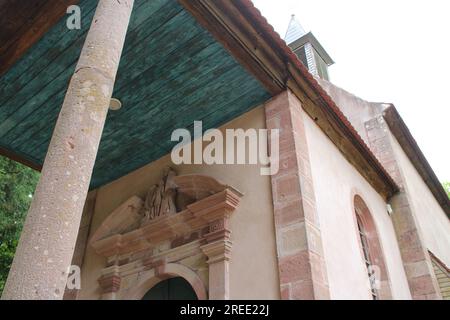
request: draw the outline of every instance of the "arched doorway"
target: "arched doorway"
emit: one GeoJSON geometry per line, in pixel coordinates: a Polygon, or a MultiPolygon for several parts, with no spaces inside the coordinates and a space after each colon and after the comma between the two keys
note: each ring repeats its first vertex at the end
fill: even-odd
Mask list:
{"type": "Polygon", "coordinates": [[[181,277],[175,277],[160,282],[157,284],[146,293],[142,299],[143,300],[199,300],[194,290],[187,280],[181,277]]]}
{"type": "MultiPolygon", "coordinates": [[[[126,291],[121,295],[121,299],[126,300],[144,300],[143,297],[164,280],[168,280],[180,277],[183,281],[187,283],[192,290],[194,290],[195,295],[192,298],[196,300],[207,300],[208,297],[206,288],[203,282],[196,272],[183,265],[175,263],[169,263],[158,270],[154,269],[148,271],[148,273],[143,276],[139,283],[136,283],[133,287],[126,291]]],[[[164,287],[164,284],[160,285],[164,287]]],[[[161,298],[165,299],[164,296],[161,298]]]]}

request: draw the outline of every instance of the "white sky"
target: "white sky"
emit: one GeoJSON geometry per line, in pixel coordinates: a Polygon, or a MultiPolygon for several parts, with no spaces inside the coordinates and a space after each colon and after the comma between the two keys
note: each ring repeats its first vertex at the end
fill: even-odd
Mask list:
{"type": "Polygon", "coordinates": [[[283,39],[291,16],[294,12],[306,31],[312,31],[337,64],[330,68],[330,78],[333,83],[366,100],[377,102],[390,102],[396,106],[440,180],[450,182],[450,91],[448,77],[450,73],[450,64],[447,60],[450,56],[450,1],[446,0],[364,0],[252,0],[283,39]]]}

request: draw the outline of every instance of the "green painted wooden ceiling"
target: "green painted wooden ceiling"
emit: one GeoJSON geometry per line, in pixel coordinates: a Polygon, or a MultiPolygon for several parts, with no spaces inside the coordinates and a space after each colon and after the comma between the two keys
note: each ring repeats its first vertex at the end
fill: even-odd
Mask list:
{"type": "MultiPolygon", "coordinates": [[[[109,113],[102,138],[90,188],[95,188],[118,178],[169,153],[175,143],[170,141],[172,131],[177,128],[187,128],[192,130],[194,120],[203,120],[204,130],[217,127],[246,112],[269,98],[268,92],[205,30],[195,20],[176,0],[136,0],[113,96],[122,100],[123,109],[109,113]]],[[[43,164],[52,133],[63,99],[96,7],[97,1],[82,0],[80,4],[82,16],[82,30],[69,30],[66,26],[66,20],[62,19],[5,74],[0,79],[0,146],[11,151],[36,164],[43,164]]]]}

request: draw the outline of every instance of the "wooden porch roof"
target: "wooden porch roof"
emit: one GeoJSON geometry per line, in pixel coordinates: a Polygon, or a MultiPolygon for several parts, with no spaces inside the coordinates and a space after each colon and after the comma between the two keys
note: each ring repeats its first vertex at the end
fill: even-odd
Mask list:
{"type": "MultiPolygon", "coordinates": [[[[136,1],[130,24],[113,95],[122,101],[124,107],[118,111],[110,111],[104,130],[91,184],[92,189],[109,182],[169,153],[174,144],[170,139],[172,131],[178,128],[192,128],[194,120],[203,120],[205,129],[217,127],[267,100],[270,96],[260,83],[245,70],[178,2],[171,0],[136,1]]],[[[10,150],[37,167],[43,163],[55,123],[64,98],[67,86],[74,69],[96,7],[96,1],[83,0],[79,3],[82,15],[82,30],[69,30],[66,26],[66,19],[62,19],[45,34],[0,80],[0,144],[3,149],[10,150]]]]}
{"type": "MultiPolygon", "coordinates": [[[[347,158],[381,195],[387,198],[397,190],[397,186],[331,99],[248,0],[136,0],[113,96],[121,100],[124,106],[121,111],[109,112],[90,188],[95,188],[126,174],[170,152],[173,144],[169,139],[173,129],[186,127],[192,129],[193,120],[204,120],[204,130],[218,126],[246,112],[286,89],[292,90],[302,103],[304,108],[347,158]]],[[[0,152],[37,169],[42,165],[56,119],[93,15],[97,1],[81,0],[82,30],[69,30],[66,26],[65,13],[62,9],[77,1],[59,0],[53,11],[42,11],[50,1],[35,0],[41,4],[29,18],[36,34],[12,32],[8,41],[17,47],[0,48],[0,116],[0,152]]],[[[7,6],[0,5],[0,15],[7,11],[7,6]]]]}

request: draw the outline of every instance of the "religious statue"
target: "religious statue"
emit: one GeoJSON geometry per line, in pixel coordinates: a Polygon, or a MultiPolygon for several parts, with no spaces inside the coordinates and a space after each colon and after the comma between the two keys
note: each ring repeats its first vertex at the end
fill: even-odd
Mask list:
{"type": "Polygon", "coordinates": [[[142,213],[144,217],[144,222],[149,221],[159,217],[171,214],[175,214],[177,210],[175,202],[176,200],[176,188],[173,182],[173,179],[176,175],[175,171],[170,168],[166,168],[164,172],[163,176],[159,183],[151,187],[147,194],[144,205],[142,209],[142,213]]]}

